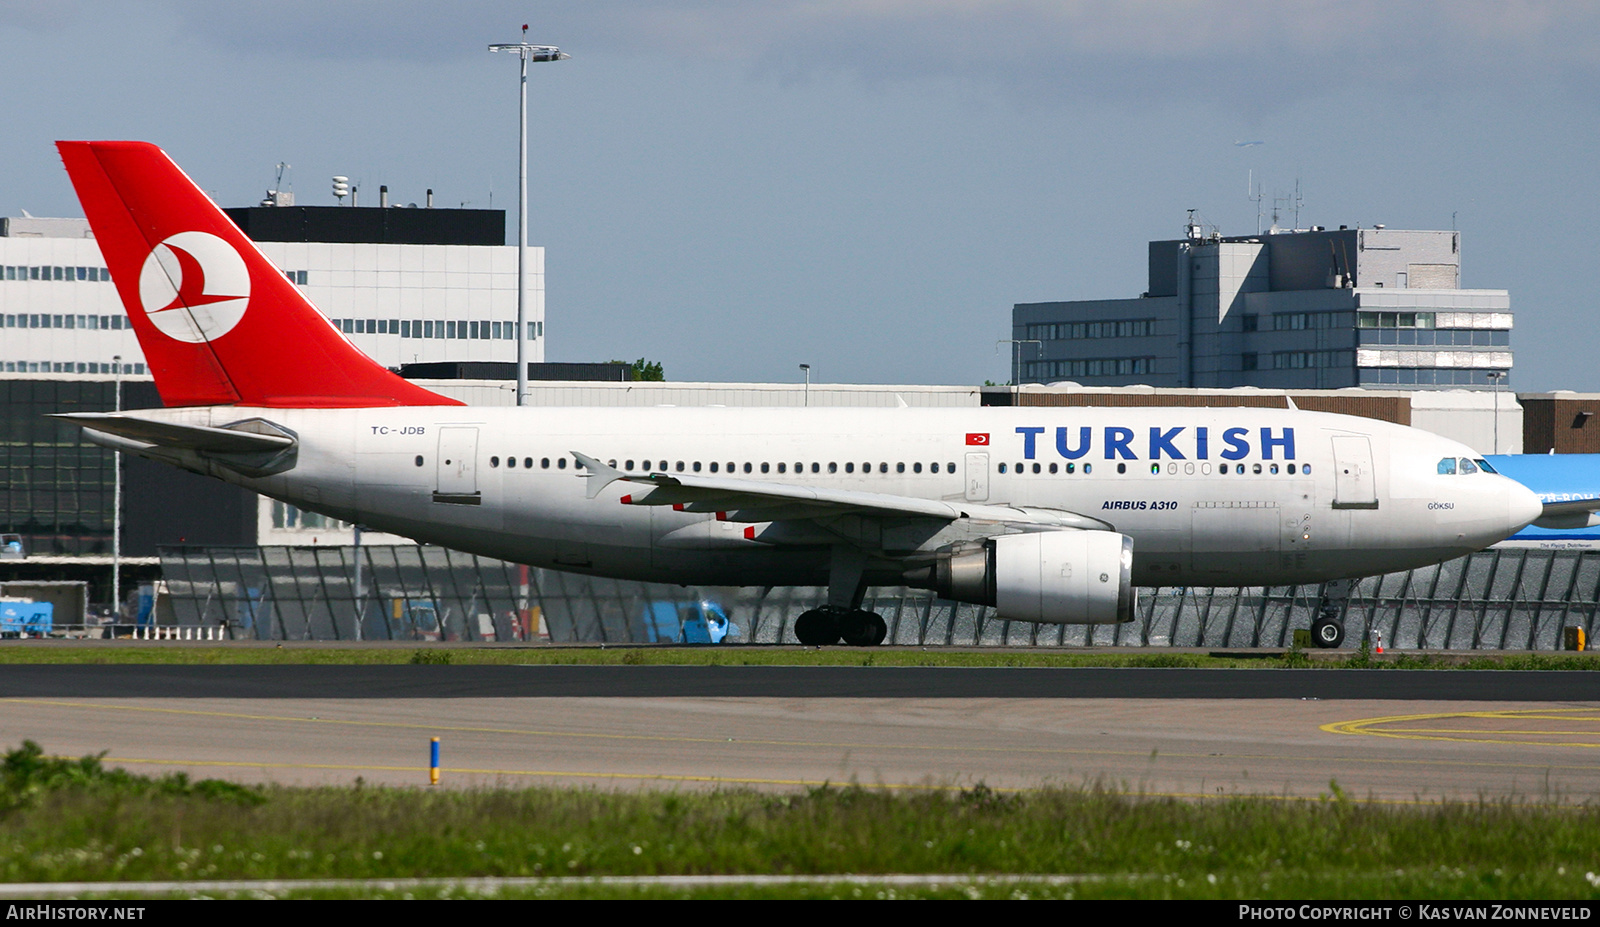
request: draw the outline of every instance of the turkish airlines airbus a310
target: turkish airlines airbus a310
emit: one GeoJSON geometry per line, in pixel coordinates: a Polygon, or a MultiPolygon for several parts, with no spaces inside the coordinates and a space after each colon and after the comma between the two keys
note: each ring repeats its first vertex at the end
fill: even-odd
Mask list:
{"type": "MultiPolygon", "coordinates": [[[[1108,408],[863,409],[468,407],[395,376],[352,346],[162,151],[144,142],[59,142],[59,149],[167,408],[132,412],[64,415],[97,443],[209,475],[312,511],[431,543],[525,564],[634,580],[711,585],[827,585],[828,604],[797,619],[794,634],[805,644],[877,645],[886,634],[883,618],[860,607],[867,584],[910,584],[958,601],[992,605],[1007,619],[1045,624],[1131,621],[1137,585],[1255,585],[1323,582],[1424,566],[1485,548],[1547,514],[1532,491],[1495,473],[1474,450],[1431,433],[1364,418],[1286,409],[1108,408]]],[[[1337,646],[1343,625],[1325,614],[1313,627],[1319,644],[1337,646]]]]}

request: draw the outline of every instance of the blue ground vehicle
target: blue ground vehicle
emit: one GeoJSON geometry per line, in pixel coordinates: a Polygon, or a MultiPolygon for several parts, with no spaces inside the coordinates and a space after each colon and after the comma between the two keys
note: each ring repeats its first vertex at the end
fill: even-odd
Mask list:
{"type": "Polygon", "coordinates": [[[715,644],[723,642],[729,636],[738,636],[740,630],[729,619],[723,609],[715,603],[704,601],[686,604],[670,601],[655,601],[646,603],[644,621],[648,641],[657,642],[715,644]]]}
{"type": "Polygon", "coordinates": [[[46,602],[37,602],[25,599],[0,600],[0,637],[41,636],[49,634],[53,627],[53,604],[46,602]]]}

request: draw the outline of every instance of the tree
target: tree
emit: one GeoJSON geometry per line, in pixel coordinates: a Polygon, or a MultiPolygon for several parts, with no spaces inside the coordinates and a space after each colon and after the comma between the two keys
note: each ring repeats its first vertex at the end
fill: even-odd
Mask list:
{"type": "Polygon", "coordinates": [[[651,362],[642,357],[630,364],[624,361],[612,359],[606,363],[630,366],[632,373],[632,379],[636,381],[665,382],[663,366],[661,362],[651,362]]]}
{"type": "Polygon", "coordinates": [[[665,378],[662,362],[650,362],[641,357],[632,364],[633,377],[637,381],[664,382],[665,378]]]}

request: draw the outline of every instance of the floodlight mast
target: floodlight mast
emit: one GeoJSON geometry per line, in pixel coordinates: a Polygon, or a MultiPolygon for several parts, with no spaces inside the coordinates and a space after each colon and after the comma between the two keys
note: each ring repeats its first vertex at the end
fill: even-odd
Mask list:
{"type": "Polygon", "coordinates": [[[532,45],[525,42],[528,26],[524,23],[522,30],[524,42],[488,45],[490,52],[506,51],[517,53],[521,62],[519,108],[520,114],[519,171],[518,270],[518,286],[516,336],[516,356],[517,378],[516,405],[523,406],[528,389],[526,346],[528,341],[527,298],[527,275],[526,266],[528,211],[527,201],[527,69],[530,61],[537,62],[566,60],[571,57],[553,46],[532,45]]]}

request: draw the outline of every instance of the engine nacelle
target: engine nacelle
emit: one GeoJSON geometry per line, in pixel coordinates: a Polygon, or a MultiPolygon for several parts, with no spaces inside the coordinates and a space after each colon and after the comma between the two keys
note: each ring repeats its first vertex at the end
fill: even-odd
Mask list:
{"type": "Polygon", "coordinates": [[[1132,539],[1122,534],[1099,531],[1048,531],[994,537],[978,542],[958,544],[939,551],[930,577],[931,585],[940,596],[957,601],[996,606],[1000,618],[1040,623],[1079,624],[1130,622],[1134,617],[1136,596],[1131,581],[1132,539]]]}

